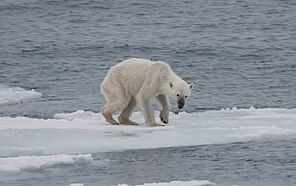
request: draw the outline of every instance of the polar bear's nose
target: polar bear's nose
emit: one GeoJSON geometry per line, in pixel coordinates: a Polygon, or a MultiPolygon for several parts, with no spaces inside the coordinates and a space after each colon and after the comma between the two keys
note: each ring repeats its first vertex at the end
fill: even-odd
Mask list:
{"type": "Polygon", "coordinates": [[[180,109],[182,109],[183,108],[185,104],[185,100],[183,99],[181,99],[177,101],[178,107],[180,109]]]}

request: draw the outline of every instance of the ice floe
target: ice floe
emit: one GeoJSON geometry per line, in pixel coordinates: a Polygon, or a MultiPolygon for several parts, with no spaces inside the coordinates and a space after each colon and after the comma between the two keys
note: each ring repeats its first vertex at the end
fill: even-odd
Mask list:
{"type": "Polygon", "coordinates": [[[78,163],[84,163],[92,161],[92,155],[90,154],[80,154],[78,155],[61,155],[39,156],[24,156],[14,157],[0,158],[0,175],[2,171],[3,172],[8,172],[15,173],[19,172],[23,170],[32,170],[45,168],[54,166],[55,165],[66,165],[78,163]]]}
{"type": "Polygon", "coordinates": [[[33,89],[29,90],[26,90],[22,88],[18,87],[10,87],[5,85],[1,85],[0,83],[0,105],[5,105],[14,104],[31,101],[32,100],[40,99],[42,95],[41,93],[37,92],[33,89]]]}
{"type": "MultiPolygon", "coordinates": [[[[174,181],[168,182],[152,183],[145,183],[141,185],[135,185],[138,186],[212,186],[216,184],[210,182],[210,181],[205,180],[203,181],[193,180],[191,181],[174,181]]],[[[128,186],[130,185],[122,184],[117,185],[120,186],[128,186]]]]}
{"type": "Polygon", "coordinates": [[[133,113],[133,120],[139,122],[140,126],[126,126],[122,125],[116,126],[106,123],[101,114],[81,110],[73,113],[66,113],[56,114],[54,119],[38,119],[23,117],[0,117],[0,156],[39,155],[91,153],[132,149],[142,149],[194,145],[219,144],[252,140],[263,138],[277,138],[290,137],[296,135],[296,109],[252,109],[226,109],[219,111],[209,111],[197,113],[187,113],[183,112],[178,114],[170,113],[170,122],[167,126],[161,127],[148,127],[144,122],[143,117],[140,112],[133,113]]]}

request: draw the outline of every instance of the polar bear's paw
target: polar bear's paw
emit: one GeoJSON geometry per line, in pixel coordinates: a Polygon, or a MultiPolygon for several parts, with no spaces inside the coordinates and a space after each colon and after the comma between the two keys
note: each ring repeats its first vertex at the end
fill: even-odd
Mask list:
{"type": "Polygon", "coordinates": [[[159,117],[162,123],[167,124],[169,121],[169,112],[165,112],[163,111],[161,112],[159,117]]]}
{"type": "Polygon", "coordinates": [[[116,120],[112,119],[113,120],[105,120],[108,122],[113,125],[119,125],[119,124],[116,120]]]}
{"type": "Polygon", "coordinates": [[[106,121],[113,125],[119,125],[119,123],[115,120],[113,119],[112,114],[109,113],[105,111],[105,108],[104,110],[103,108],[102,113],[106,121]]]}
{"type": "Polygon", "coordinates": [[[119,123],[122,125],[138,125],[138,123],[130,120],[128,119],[124,119],[126,120],[119,118],[119,123]]]}
{"type": "Polygon", "coordinates": [[[152,123],[154,124],[149,124],[150,127],[156,127],[160,126],[164,126],[166,125],[162,124],[152,123]]]}

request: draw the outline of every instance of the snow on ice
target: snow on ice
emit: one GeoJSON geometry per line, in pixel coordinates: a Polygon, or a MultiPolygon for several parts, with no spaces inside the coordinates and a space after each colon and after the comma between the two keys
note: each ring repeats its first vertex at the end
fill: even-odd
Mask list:
{"type": "Polygon", "coordinates": [[[5,85],[1,85],[0,83],[0,105],[16,104],[18,103],[25,102],[41,98],[42,94],[35,91],[34,89],[30,90],[26,90],[22,88],[18,87],[10,87],[5,85]]]}
{"type": "MultiPolygon", "coordinates": [[[[141,185],[134,185],[137,186],[213,186],[216,184],[209,182],[211,181],[203,180],[202,181],[196,180],[192,180],[190,181],[174,181],[168,182],[152,183],[145,183],[141,185]]],[[[69,186],[84,186],[84,184],[82,183],[74,183],[69,186]]],[[[120,184],[117,186],[128,186],[130,185],[124,184],[120,184]]]]}
{"type": "Polygon", "coordinates": [[[68,154],[80,154],[123,150],[130,149],[142,149],[181,146],[194,145],[217,144],[248,141],[263,138],[286,138],[293,137],[296,132],[296,109],[252,109],[224,109],[220,111],[210,111],[195,113],[187,113],[183,112],[178,114],[170,113],[170,122],[167,126],[161,127],[148,127],[144,122],[143,117],[140,112],[133,113],[133,120],[139,122],[140,126],[125,126],[121,125],[117,126],[111,125],[106,122],[100,113],[96,113],[80,110],[73,113],[66,113],[56,114],[53,119],[39,119],[23,117],[0,117],[0,158],[0,171],[18,171],[25,170],[31,167],[36,168],[43,167],[60,162],[71,163],[75,162],[77,156],[68,154]],[[63,154],[59,159],[57,154],[63,154]],[[57,161],[52,161],[51,155],[57,161]],[[29,162],[26,158],[32,158],[29,162]]]}
{"type": "MultiPolygon", "coordinates": [[[[146,183],[142,185],[135,185],[138,186],[212,186],[216,184],[210,182],[210,181],[205,180],[203,181],[193,180],[191,181],[173,181],[169,182],[153,183],[146,183]]],[[[129,186],[125,184],[124,184],[120,184],[117,186],[129,186]]]]}
{"type": "Polygon", "coordinates": [[[92,161],[92,156],[91,154],[87,154],[83,155],[79,154],[80,155],[61,155],[39,156],[24,156],[14,157],[0,158],[0,172],[9,172],[13,173],[14,172],[16,173],[21,171],[22,170],[32,170],[50,167],[56,165],[66,165],[78,163],[84,163],[92,161]]]}
{"type": "MultiPolygon", "coordinates": [[[[206,180],[202,181],[194,180],[190,180],[192,181],[173,181],[169,182],[153,183],[145,183],[142,185],[134,185],[137,186],[208,186],[217,185],[206,180]]],[[[69,186],[84,186],[84,184],[82,183],[74,183],[69,186]]],[[[117,186],[128,186],[130,185],[124,184],[120,184],[117,186]]]]}
{"type": "Polygon", "coordinates": [[[235,109],[233,110],[211,111],[196,113],[182,113],[176,114],[170,113],[170,123],[164,127],[149,127],[145,124],[141,113],[137,112],[133,114],[133,120],[140,122],[140,126],[117,126],[111,125],[105,122],[101,114],[92,112],[78,111],[67,114],[56,114],[54,119],[35,119],[23,117],[12,118],[10,117],[0,117],[0,156],[31,155],[70,154],[102,152],[130,149],[139,149],[177,146],[214,144],[247,141],[262,138],[288,136],[296,133],[296,109],[235,109]]]}

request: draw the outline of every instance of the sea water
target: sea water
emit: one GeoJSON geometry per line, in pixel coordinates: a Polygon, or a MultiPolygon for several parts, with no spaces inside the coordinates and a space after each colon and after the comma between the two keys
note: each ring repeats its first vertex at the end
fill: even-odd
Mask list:
{"type": "MultiPolygon", "coordinates": [[[[296,185],[296,163],[295,159],[296,107],[296,46],[296,3],[292,1],[265,0],[261,1],[220,1],[216,0],[204,1],[112,1],[70,0],[66,1],[28,0],[5,0],[0,2],[0,179],[0,185],[136,185],[152,184],[161,185],[296,185]],[[173,99],[169,125],[161,128],[150,128],[146,126],[140,111],[132,115],[133,119],[139,122],[141,126],[111,126],[106,123],[99,111],[105,100],[99,91],[99,86],[111,66],[129,57],[137,57],[165,61],[170,64],[174,71],[185,80],[196,85],[183,110],[178,110],[173,99]]],[[[156,117],[159,113],[159,107],[155,103],[156,117]]]]}

